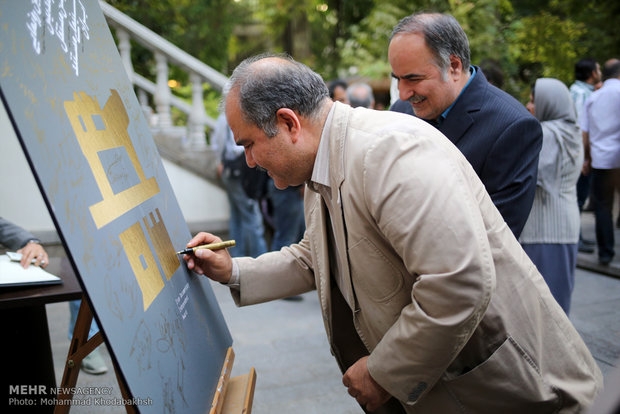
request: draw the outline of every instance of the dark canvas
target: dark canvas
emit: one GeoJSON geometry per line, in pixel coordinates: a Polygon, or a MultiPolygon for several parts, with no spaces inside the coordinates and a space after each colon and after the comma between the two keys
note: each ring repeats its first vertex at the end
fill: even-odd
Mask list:
{"type": "Polygon", "coordinates": [[[112,355],[118,363],[133,398],[152,399],[152,404],[140,406],[140,412],[206,412],[210,406],[226,352],[232,340],[207,279],[190,273],[175,252],[186,245],[190,234],[174,195],[140,106],[126,75],[108,26],[96,0],[82,0],[59,2],[0,0],[0,87],[3,101],[68,254],[85,289],[112,355]]]}

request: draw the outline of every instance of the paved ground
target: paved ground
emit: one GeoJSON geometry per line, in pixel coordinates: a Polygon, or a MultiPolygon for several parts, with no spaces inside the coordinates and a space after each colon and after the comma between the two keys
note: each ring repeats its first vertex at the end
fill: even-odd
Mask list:
{"type": "MultiPolygon", "coordinates": [[[[257,382],[253,410],[254,414],[291,413],[318,413],[335,414],[362,413],[341,384],[341,376],[329,351],[319,310],[318,300],[314,292],[305,294],[301,302],[277,301],[246,308],[236,308],[226,288],[218,284],[212,284],[234,340],[233,346],[236,353],[233,375],[246,374],[252,366],[257,370],[257,382]]],[[[588,267],[600,270],[595,255],[580,255],[571,314],[571,319],[589,347],[605,376],[609,375],[620,362],[620,279],[609,275],[620,274],[620,253],[614,262],[604,270],[606,274],[589,271],[588,267]]],[[[57,379],[60,383],[69,342],[66,332],[69,314],[67,302],[47,306],[57,379]]],[[[114,373],[110,370],[107,374],[96,376],[80,373],[78,387],[95,386],[112,387],[116,396],[120,397],[114,373]]],[[[71,413],[125,413],[122,407],[94,408],[74,406],[71,413]]],[[[593,238],[591,214],[584,214],[584,234],[593,238]]],[[[109,368],[112,365],[104,345],[102,346],[109,368]]]]}
{"type": "MultiPolygon", "coordinates": [[[[246,308],[235,308],[227,288],[215,283],[213,287],[234,340],[233,345],[236,354],[232,375],[244,375],[253,365],[257,372],[257,385],[252,413],[361,413],[354,401],[349,397],[341,383],[339,371],[329,351],[318,306],[318,299],[314,293],[305,294],[301,302],[278,301],[246,308]]],[[[60,383],[69,342],[66,334],[69,316],[68,303],[47,305],[57,382],[60,383]]],[[[80,372],[77,387],[101,386],[114,388],[115,395],[120,397],[114,374],[111,370],[105,375],[93,376],[80,372]]],[[[73,406],[71,413],[124,413],[121,407],[109,407],[104,410],[91,407],[73,406]]],[[[103,353],[110,367],[111,361],[104,346],[103,353]]]]}
{"type": "MultiPolygon", "coordinates": [[[[595,252],[589,254],[583,253],[579,253],[578,258],[578,267],[599,273],[606,274],[611,276],[620,277],[620,229],[616,228],[615,231],[615,237],[616,243],[615,247],[616,253],[612,261],[609,265],[602,265],[598,263],[598,257],[596,245],[594,246],[595,252]]],[[[585,212],[581,214],[582,226],[582,234],[584,238],[593,241],[596,239],[595,232],[595,223],[594,214],[591,212],[585,212]]],[[[616,203],[616,210],[618,210],[618,204],[620,204],[620,196],[616,203]]]]}
{"type": "MultiPolygon", "coordinates": [[[[236,308],[226,288],[219,285],[213,285],[215,292],[233,337],[236,356],[232,375],[243,375],[254,365],[257,372],[257,384],[253,412],[257,414],[286,413],[362,413],[341,385],[340,374],[332,357],[329,352],[318,307],[318,299],[314,293],[305,294],[302,302],[278,301],[246,308],[236,308]]],[[[620,279],[578,269],[571,318],[595,357],[605,376],[610,373],[620,357],[620,308],[620,279]]],[[[48,315],[51,331],[57,378],[59,383],[69,342],[66,333],[69,312],[67,303],[48,305],[48,315]]],[[[78,387],[96,386],[113,387],[116,394],[120,397],[114,374],[111,370],[106,375],[96,376],[80,373],[78,387]]],[[[71,413],[124,413],[121,407],[98,408],[74,406],[71,413]]],[[[104,354],[110,367],[111,362],[104,347],[104,354]]]]}

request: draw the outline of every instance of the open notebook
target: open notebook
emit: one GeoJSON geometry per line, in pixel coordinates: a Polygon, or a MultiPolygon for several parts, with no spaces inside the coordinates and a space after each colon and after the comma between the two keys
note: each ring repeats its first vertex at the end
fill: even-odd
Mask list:
{"type": "Polygon", "coordinates": [[[52,284],[57,284],[62,283],[62,280],[58,277],[45,271],[39,267],[33,266],[29,266],[28,269],[24,269],[17,261],[11,261],[7,255],[0,255],[0,287],[13,286],[52,284]]]}

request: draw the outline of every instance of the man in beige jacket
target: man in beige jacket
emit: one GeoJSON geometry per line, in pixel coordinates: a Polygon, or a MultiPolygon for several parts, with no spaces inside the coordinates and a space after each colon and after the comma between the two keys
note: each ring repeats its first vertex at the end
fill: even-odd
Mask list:
{"type": "MultiPolygon", "coordinates": [[[[331,102],[321,77],[303,65],[285,57],[261,56],[246,60],[235,69],[225,101],[226,114],[237,144],[244,146],[248,165],[264,167],[279,188],[306,183],[305,202],[306,234],[300,243],[258,257],[231,259],[226,251],[201,250],[184,257],[190,269],[230,286],[237,305],[244,306],[317,290],[329,343],[344,374],[343,381],[349,392],[367,411],[419,413],[525,413],[580,412],[591,403],[603,384],[601,374],[589,351],[502,218],[467,160],[441,133],[423,121],[398,113],[374,111],[331,102]]],[[[200,233],[188,243],[188,247],[220,240],[209,233],[200,233]]]]}

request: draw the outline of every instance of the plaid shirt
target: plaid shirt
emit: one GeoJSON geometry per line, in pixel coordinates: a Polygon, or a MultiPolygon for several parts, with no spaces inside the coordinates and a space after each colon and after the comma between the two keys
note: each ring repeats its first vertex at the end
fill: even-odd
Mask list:
{"type": "Polygon", "coordinates": [[[579,120],[582,112],[583,107],[587,98],[591,95],[594,90],[594,86],[583,81],[577,80],[571,85],[569,90],[572,99],[575,105],[577,120],[579,120]]]}

